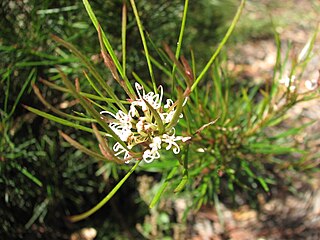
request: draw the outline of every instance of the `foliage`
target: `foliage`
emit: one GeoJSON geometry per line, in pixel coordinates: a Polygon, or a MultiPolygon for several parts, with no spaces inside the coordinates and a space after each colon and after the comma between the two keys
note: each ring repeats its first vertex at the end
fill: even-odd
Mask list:
{"type": "MultiPolygon", "coordinates": [[[[169,221],[169,216],[158,207],[159,200],[172,198],[173,192],[175,196],[194,199],[185,213],[199,209],[202,205],[222,202],[235,205],[247,202],[256,208],[258,193],[270,194],[271,188],[287,181],[287,177],[293,171],[312,170],[312,165],[306,160],[307,153],[294,143],[292,136],[303,130],[307,125],[278,130],[290,109],[300,102],[317,98],[317,82],[312,83],[312,90],[302,93],[293,77],[300,80],[304,69],[310,59],[316,32],[299,55],[292,59],[288,58],[290,49],[283,57],[279,37],[275,34],[278,47],[277,63],[272,78],[259,85],[252,85],[229,72],[226,64],[227,58],[223,48],[235,27],[244,4],[242,1],[229,28],[219,28],[223,23],[217,23],[214,31],[198,32],[199,26],[209,26],[212,19],[220,17],[225,23],[235,11],[204,12],[206,22],[198,14],[197,7],[221,2],[203,0],[199,6],[186,0],[183,6],[179,0],[169,4],[165,1],[134,2],[112,1],[102,4],[84,0],[84,9],[79,2],[66,7],[63,0],[53,3],[46,1],[39,10],[35,1],[30,1],[28,6],[10,3],[5,8],[22,9],[21,19],[31,21],[31,25],[16,24],[10,15],[6,14],[4,20],[11,24],[12,33],[1,37],[4,63],[1,82],[5,97],[1,101],[1,159],[5,164],[1,165],[1,182],[4,186],[4,207],[1,216],[9,212],[2,227],[6,234],[16,224],[16,238],[30,236],[36,232],[41,237],[42,226],[48,236],[67,238],[69,233],[83,226],[95,226],[97,219],[90,219],[77,225],[69,225],[61,220],[61,228],[67,228],[66,235],[56,235],[51,223],[66,216],[73,222],[87,218],[108,203],[108,218],[119,221],[106,221],[98,237],[105,238],[107,234],[104,229],[127,229],[127,237],[136,238],[137,232],[130,234],[130,230],[146,213],[144,202],[151,207],[151,215],[159,224],[159,234],[164,237],[170,235],[171,229],[166,227],[169,221]],[[150,174],[159,180],[150,185],[147,200],[140,194],[137,212],[124,220],[117,205],[123,201],[123,196],[129,191],[137,195],[134,182],[129,176],[150,174]],[[209,43],[216,33],[226,32],[220,41],[209,43]],[[97,31],[96,38],[93,28],[86,23],[86,10],[97,31]],[[27,100],[31,94],[31,86],[38,99],[27,100]],[[199,44],[195,51],[188,51],[198,40],[199,44]],[[15,38],[28,40],[11,45],[15,38]],[[27,105],[28,114],[20,105],[20,101],[27,105]],[[23,213],[25,218],[16,223],[16,218],[23,213]],[[162,20],[161,30],[154,28],[162,20]],[[56,127],[60,129],[60,138],[55,131],[56,127]],[[19,178],[14,181],[11,177],[18,174],[19,178]],[[32,112],[51,121],[36,117],[32,112]],[[179,43],[173,52],[170,47],[179,43]],[[101,194],[106,194],[106,198],[100,199],[101,194]],[[32,214],[25,207],[33,208],[32,214]],[[80,52],[75,46],[83,46],[80,52]],[[51,111],[44,110],[40,103],[51,111]],[[85,211],[81,215],[70,216],[85,211]],[[101,57],[96,54],[100,49],[101,57]],[[181,29],[177,28],[181,20],[181,29]],[[143,53],[145,61],[141,61],[143,53]]],[[[147,238],[153,234],[146,222],[136,229],[147,238]]],[[[231,9],[235,9],[234,1],[225,1],[231,9]]],[[[134,200],[130,199],[123,205],[131,205],[134,200]]],[[[120,237],[115,233],[110,238],[120,237]]]]}
{"type": "MultiPolygon", "coordinates": [[[[1,72],[0,89],[1,94],[0,101],[1,120],[0,127],[1,190],[1,218],[4,222],[1,226],[1,235],[11,238],[24,238],[30,236],[41,238],[45,235],[49,238],[70,238],[62,232],[68,233],[75,230],[62,221],[56,224],[55,218],[63,218],[76,202],[79,211],[83,204],[93,205],[97,200],[92,199],[92,203],[85,197],[94,190],[101,192],[105,185],[99,176],[103,176],[107,179],[112,175],[116,180],[122,172],[113,166],[103,166],[97,173],[93,174],[101,164],[97,164],[93,159],[84,158],[80,152],[65,148],[56,131],[57,127],[53,122],[46,121],[27,111],[22,107],[21,103],[44,109],[49,106],[43,106],[41,99],[35,98],[31,86],[39,79],[50,79],[59,81],[56,66],[60,65],[61,69],[70,76],[80,76],[82,71],[74,57],[55,45],[49,34],[56,34],[81,47],[97,65],[102,62],[97,54],[99,45],[95,30],[88,24],[86,11],[81,2],[72,2],[63,0],[55,1],[17,1],[5,0],[0,3],[1,7],[0,55],[2,59],[0,65],[1,72]],[[76,197],[75,192],[81,195],[76,197]]],[[[166,38],[170,42],[176,34],[175,30],[181,20],[179,16],[182,5],[180,1],[170,4],[159,1],[140,1],[138,6],[141,11],[143,23],[148,23],[149,34],[153,35],[157,34],[158,44],[166,38]],[[157,26],[160,20],[163,21],[163,31],[153,31],[152,24],[157,26]],[[151,10],[157,14],[150,14],[151,10]],[[166,32],[166,28],[171,30],[166,32]]],[[[100,24],[108,27],[111,33],[109,36],[115,44],[115,49],[121,49],[121,37],[119,25],[116,20],[121,15],[122,1],[113,1],[103,2],[95,1],[91,3],[100,19],[100,24]]],[[[136,69],[142,66],[138,56],[142,49],[135,39],[140,35],[134,25],[134,18],[129,14],[128,19],[128,47],[127,67],[136,69]]],[[[65,94],[60,94],[49,88],[41,88],[42,94],[51,104],[60,109],[73,104],[65,94]]],[[[95,143],[89,138],[74,132],[72,136],[82,140],[92,147],[95,143]]],[[[116,229],[114,224],[109,225],[109,229],[116,229]]],[[[98,71],[106,74],[102,67],[98,71]]],[[[82,88],[87,86],[83,83],[82,88]]]]}

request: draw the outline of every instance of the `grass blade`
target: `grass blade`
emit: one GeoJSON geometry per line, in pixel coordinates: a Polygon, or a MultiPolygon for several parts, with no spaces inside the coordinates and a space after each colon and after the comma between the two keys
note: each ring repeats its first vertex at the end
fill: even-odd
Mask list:
{"type": "Polygon", "coordinates": [[[15,99],[15,101],[11,110],[7,117],[8,120],[11,117],[15,110],[21,98],[27,87],[32,80],[35,80],[37,75],[36,74],[36,70],[37,69],[33,68],[30,73],[27,79],[24,83],[18,95],[15,99]]]}
{"type": "Polygon", "coordinates": [[[34,183],[40,187],[43,187],[43,185],[41,181],[31,173],[25,168],[22,167],[15,162],[13,161],[14,164],[12,165],[16,168],[23,174],[28,178],[34,182],[34,183]]]}

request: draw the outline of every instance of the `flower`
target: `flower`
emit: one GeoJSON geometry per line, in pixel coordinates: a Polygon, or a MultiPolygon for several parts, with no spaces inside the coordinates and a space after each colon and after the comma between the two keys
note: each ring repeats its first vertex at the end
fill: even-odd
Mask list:
{"type": "Polygon", "coordinates": [[[306,80],[305,83],[305,87],[309,90],[311,91],[314,90],[318,87],[318,81],[315,79],[311,79],[313,80],[306,80]]]}
{"type": "Polygon", "coordinates": [[[290,77],[286,76],[283,78],[279,80],[280,85],[281,84],[284,84],[286,88],[287,87],[288,88],[289,86],[289,91],[292,92],[294,92],[296,88],[296,86],[294,84],[295,79],[295,75],[293,75],[290,77]]]}
{"type": "Polygon", "coordinates": [[[165,134],[164,133],[162,138],[163,142],[167,143],[166,151],[172,148],[174,153],[177,154],[180,152],[180,148],[176,141],[181,141],[185,142],[190,139],[191,139],[191,137],[187,137],[175,136],[175,131],[173,128],[173,134],[171,135],[165,134]]]}
{"type": "Polygon", "coordinates": [[[145,90],[144,89],[139,83],[135,83],[135,87],[138,95],[139,97],[135,102],[134,100],[134,104],[139,105],[141,106],[143,111],[145,111],[148,109],[146,105],[143,100],[143,99],[147,101],[155,110],[159,109],[161,105],[163,94],[163,90],[162,86],[159,87],[160,93],[161,94],[156,94],[152,92],[150,92],[147,94],[145,94],[145,90]],[[142,91],[142,96],[141,94],[142,91]]]}
{"type": "Polygon", "coordinates": [[[152,143],[149,144],[150,149],[148,149],[143,153],[143,157],[144,161],[148,163],[153,161],[155,159],[160,158],[160,152],[159,154],[158,150],[161,149],[161,145],[162,141],[160,137],[157,136],[152,139],[152,143]]]}
{"type": "Polygon", "coordinates": [[[100,114],[104,114],[106,113],[110,115],[116,119],[118,121],[113,122],[109,124],[110,128],[119,136],[122,141],[127,141],[128,137],[132,134],[131,129],[132,128],[131,117],[120,110],[115,115],[108,111],[101,111],[100,114]]]}
{"type": "MultiPolygon", "coordinates": [[[[103,111],[99,114],[108,114],[115,119],[109,123],[109,126],[127,146],[127,149],[117,141],[112,148],[116,156],[122,158],[127,164],[133,157],[130,151],[134,149],[142,149],[141,157],[147,164],[160,157],[159,149],[160,150],[164,144],[166,150],[172,149],[173,153],[177,154],[181,151],[177,141],[187,142],[191,137],[176,136],[174,127],[170,126],[166,132],[166,126],[172,122],[177,110],[173,100],[169,99],[166,100],[166,104],[162,105],[163,95],[163,89],[161,85],[158,89],[158,93],[151,92],[146,93],[144,88],[139,83],[135,83],[135,87],[137,94],[137,98],[133,100],[131,98],[128,114],[120,110],[115,114],[108,111],[103,111]]],[[[184,98],[183,106],[186,104],[187,98],[184,98]]],[[[180,111],[179,118],[184,117],[180,111]]]]}
{"type": "Polygon", "coordinates": [[[129,151],[124,148],[118,141],[113,147],[113,151],[117,152],[115,153],[115,157],[116,156],[122,155],[122,158],[125,160],[130,158],[130,156],[129,151]]]}

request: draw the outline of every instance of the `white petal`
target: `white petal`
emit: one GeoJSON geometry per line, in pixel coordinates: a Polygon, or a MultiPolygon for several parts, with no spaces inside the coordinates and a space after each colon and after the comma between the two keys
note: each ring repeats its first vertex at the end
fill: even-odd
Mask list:
{"type": "Polygon", "coordinates": [[[139,99],[143,99],[143,98],[145,94],[144,88],[138,83],[136,81],[135,86],[136,90],[139,97],[139,99]],[[140,90],[142,90],[142,97],[140,91],[140,90]]]}
{"type": "Polygon", "coordinates": [[[115,115],[112,113],[108,111],[100,111],[100,114],[108,114],[115,118],[116,120],[116,115],[115,115]]]}
{"type": "Polygon", "coordinates": [[[174,104],[172,100],[171,99],[167,99],[166,101],[166,105],[165,103],[164,108],[169,108],[174,104]]]}
{"type": "Polygon", "coordinates": [[[318,86],[317,81],[315,80],[306,80],[305,83],[305,87],[309,90],[313,90],[317,88],[318,86]]]}

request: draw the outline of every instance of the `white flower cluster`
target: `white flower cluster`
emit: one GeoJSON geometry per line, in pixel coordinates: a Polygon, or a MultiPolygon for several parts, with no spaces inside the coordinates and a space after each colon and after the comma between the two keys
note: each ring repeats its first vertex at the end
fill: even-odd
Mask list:
{"type": "MultiPolygon", "coordinates": [[[[296,78],[295,75],[292,75],[291,78],[287,76],[279,80],[279,83],[284,85],[287,89],[289,86],[289,91],[292,92],[294,92],[296,89],[296,81],[295,83],[296,78]]],[[[304,83],[307,90],[312,91],[318,88],[319,86],[318,81],[317,79],[313,79],[311,80],[306,80],[304,83]]]]}
{"type": "Polygon", "coordinates": [[[293,75],[290,77],[286,76],[278,81],[280,82],[278,83],[285,85],[286,89],[287,88],[289,87],[289,91],[292,92],[294,92],[296,88],[295,83],[295,75],[293,75]]]}
{"type": "MultiPolygon", "coordinates": [[[[109,124],[110,128],[120,137],[120,139],[126,143],[129,150],[138,145],[141,145],[143,151],[142,158],[145,162],[149,163],[161,157],[159,151],[164,143],[166,151],[171,149],[177,155],[180,151],[180,146],[175,142],[180,141],[184,142],[190,139],[190,137],[175,136],[175,130],[173,127],[166,132],[160,133],[159,127],[152,111],[148,106],[148,104],[158,113],[164,126],[168,125],[172,120],[176,110],[174,103],[171,99],[166,99],[166,103],[162,108],[163,90],[162,86],[159,87],[159,93],[150,92],[146,94],[144,88],[139,84],[135,82],[135,86],[137,94],[137,99],[131,101],[129,112],[127,114],[120,110],[115,114],[108,111],[103,111],[99,114],[110,114],[115,120],[109,124]]],[[[128,150],[122,146],[118,141],[113,147],[113,151],[115,152],[115,156],[122,158],[127,163],[133,158],[128,150]]],[[[180,113],[180,118],[183,116],[180,113]]]]}
{"type": "Polygon", "coordinates": [[[312,91],[318,88],[319,87],[318,82],[318,80],[317,79],[314,79],[310,80],[306,80],[305,82],[305,86],[307,89],[308,90],[312,91]]]}

